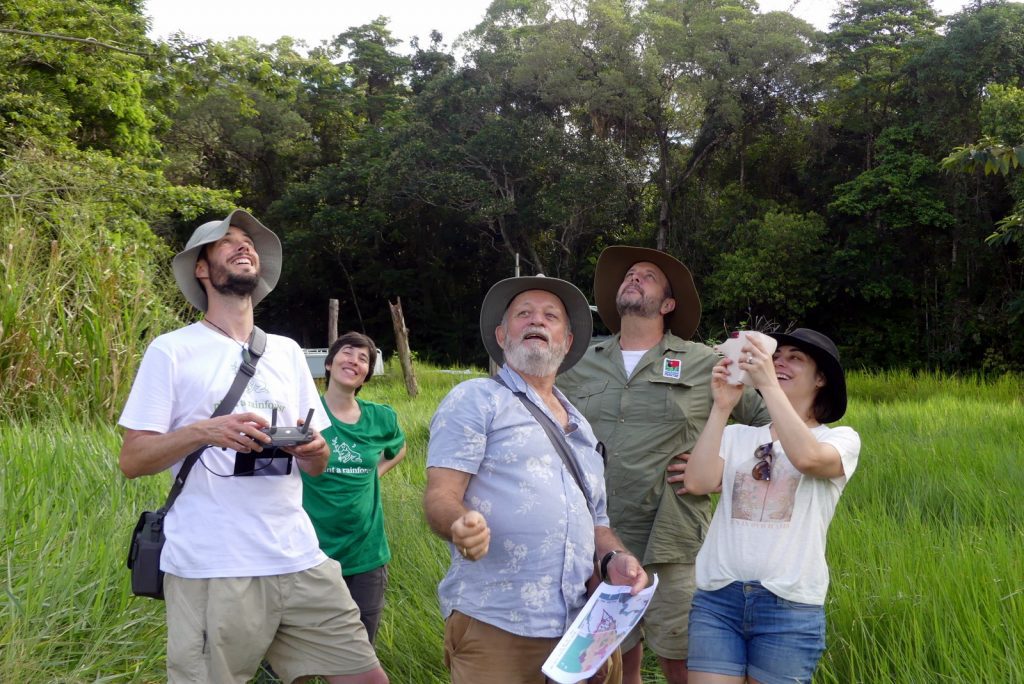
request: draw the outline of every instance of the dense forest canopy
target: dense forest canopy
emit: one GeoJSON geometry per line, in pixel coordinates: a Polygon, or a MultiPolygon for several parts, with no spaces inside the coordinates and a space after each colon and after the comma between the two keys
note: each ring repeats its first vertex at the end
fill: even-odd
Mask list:
{"type": "Polygon", "coordinates": [[[168,259],[200,221],[223,216],[232,205],[248,207],[283,238],[286,270],[278,289],[257,311],[258,324],[314,347],[326,344],[327,299],[340,299],[342,327],[364,330],[388,349],[392,334],[386,301],[401,297],[416,353],[439,362],[483,362],[475,321],[485,289],[515,268],[564,277],[589,292],[595,258],[605,245],[627,243],[665,248],[692,268],[705,306],[700,338],[714,341],[736,326],[807,325],[831,333],[851,366],[1000,371],[1024,368],[1024,269],[1024,174],[1024,3],[981,1],[952,17],[939,16],[926,0],[843,0],[825,33],[784,12],[759,13],[753,0],[495,0],[457,52],[437,33],[404,55],[383,18],[363,26],[340,27],[332,40],[305,50],[288,36],[266,46],[246,37],[224,42],[148,39],[142,0],[7,0],[0,8],[0,256],[0,382],[28,397],[51,376],[92,369],[96,412],[109,415],[121,397],[143,343],[190,313],[167,280],[168,259]],[[88,347],[45,338],[97,337],[88,347]]]}

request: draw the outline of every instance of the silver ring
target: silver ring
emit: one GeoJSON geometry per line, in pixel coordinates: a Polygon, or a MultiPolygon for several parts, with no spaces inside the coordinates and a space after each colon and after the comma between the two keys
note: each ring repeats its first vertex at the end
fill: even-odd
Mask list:
{"type": "Polygon", "coordinates": [[[753,362],[753,357],[752,355],[748,355],[747,359],[747,363],[750,364],[754,363],[753,362]]]}

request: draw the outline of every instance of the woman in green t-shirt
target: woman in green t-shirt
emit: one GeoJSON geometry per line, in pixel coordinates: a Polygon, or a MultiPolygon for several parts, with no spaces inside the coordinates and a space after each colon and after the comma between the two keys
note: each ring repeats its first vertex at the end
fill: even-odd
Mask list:
{"type": "Polygon", "coordinates": [[[326,392],[321,398],[332,425],[321,433],[332,449],[326,471],[317,478],[303,474],[303,504],[314,525],[322,550],[341,564],[343,577],[360,611],[370,642],[374,642],[384,604],[384,593],[387,583],[387,565],[391,556],[385,533],[379,478],[405,457],[405,438],[393,409],[388,406],[358,399],[358,391],[372,376],[377,354],[376,346],[368,336],[352,331],[338,337],[325,358],[326,392]]]}

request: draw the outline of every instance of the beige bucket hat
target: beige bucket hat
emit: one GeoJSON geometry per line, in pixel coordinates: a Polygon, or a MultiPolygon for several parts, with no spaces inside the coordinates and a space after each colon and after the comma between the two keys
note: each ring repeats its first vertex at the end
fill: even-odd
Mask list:
{"type": "Polygon", "coordinates": [[[205,312],[208,306],[206,291],[195,276],[195,266],[202,247],[224,237],[232,225],[246,232],[253,241],[260,264],[259,282],[252,294],[252,303],[254,307],[275,287],[280,277],[282,265],[282,249],[280,240],[275,234],[246,211],[236,208],[224,220],[207,222],[196,228],[183,250],[174,257],[172,264],[174,276],[185,298],[199,310],[205,312]]]}

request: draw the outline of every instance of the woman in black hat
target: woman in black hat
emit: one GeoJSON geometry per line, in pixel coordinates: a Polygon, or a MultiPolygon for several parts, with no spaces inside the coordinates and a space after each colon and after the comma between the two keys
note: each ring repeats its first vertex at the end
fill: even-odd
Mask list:
{"type": "Polygon", "coordinates": [[[772,422],[764,427],[727,424],[731,410],[741,396],[743,385],[728,385],[730,359],[723,359],[712,372],[713,410],[689,460],[685,476],[685,488],[696,495],[722,488],[722,494],[696,562],[697,587],[690,615],[688,668],[690,684],[741,682],[810,682],[825,645],[824,601],[828,585],[828,570],[825,560],[826,532],[843,489],[856,468],[860,449],[859,435],[849,427],[830,428],[825,424],[841,419],[847,406],[845,378],[835,344],[819,332],[802,328],[787,334],[772,334],[779,346],[773,355],[749,338],[742,351],[738,367],[747,372],[771,414],[772,422]]]}

